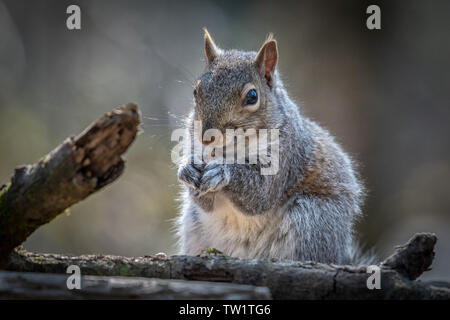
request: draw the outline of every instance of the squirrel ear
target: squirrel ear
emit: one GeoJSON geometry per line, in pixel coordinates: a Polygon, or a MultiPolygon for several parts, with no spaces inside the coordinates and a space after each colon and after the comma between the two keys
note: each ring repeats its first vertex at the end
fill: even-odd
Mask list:
{"type": "Polygon", "coordinates": [[[220,54],[220,49],[217,47],[206,28],[204,28],[204,32],[205,50],[205,54],[207,61],[208,65],[209,64],[220,54]]]}
{"type": "Polygon", "coordinates": [[[260,69],[264,75],[270,88],[272,84],[273,73],[274,73],[278,58],[278,53],[277,42],[270,33],[267,39],[259,51],[255,60],[256,64],[260,69]]]}

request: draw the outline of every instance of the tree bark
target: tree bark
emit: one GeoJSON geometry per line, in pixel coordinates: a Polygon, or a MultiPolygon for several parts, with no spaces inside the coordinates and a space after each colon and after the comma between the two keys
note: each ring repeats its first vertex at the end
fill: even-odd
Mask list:
{"type": "Polygon", "coordinates": [[[245,299],[250,300],[271,298],[268,288],[247,285],[194,281],[172,280],[126,277],[81,276],[80,289],[75,288],[68,290],[67,281],[70,275],[14,272],[0,271],[0,299],[159,299],[199,299],[203,300],[212,299],[245,299]]]}
{"type": "Polygon", "coordinates": [[[16,168],[10,183],[0,188],[0,264],[14,248],[24,242],[30,234],[40,226],[50,221],[70,206],[80,201],[114,181],[120,176],[124,169],[124,161],[121,156],[135,139],[140,121],[140,115],[137,106],[133,104],[128,104],[108,113],[85,129],[79,136],[69,138],[34,165],[27,165],[16,168]]]}
{"type": "MultiPolygon", "coordinates": [[[[78,265],[81,269],[82,274],[88,275],[145,277],[154,278],[227,282],[267,287],[274,299],[450,299],[450,291],[448,283],[439,283],[429,284],[418,281],[412,281],[396,270],[381,264],[381,289],[368,290],[367,280],[370,275],[367,271],[367,266],[349,266],[329,265],[310,262],[243,259],[231,258],[221,255],[183,256],[173,256],[169,258],[162,256],[149,256],[132,258],[107,255],[89,255],[75,256],[51,254],[39,254],[27,252],[23,250],[17,250],[9,258],[8,270],[59,273],[65,273],[68,265],[78,265]]],[[[414,238],[425,239],[436,237],[431,234],[418,234],[414,238]]],[[[411,247],[410,254],[417,254],[411,247]]],[[[435,243],[428,242],[433,248],[435,243]]]]}

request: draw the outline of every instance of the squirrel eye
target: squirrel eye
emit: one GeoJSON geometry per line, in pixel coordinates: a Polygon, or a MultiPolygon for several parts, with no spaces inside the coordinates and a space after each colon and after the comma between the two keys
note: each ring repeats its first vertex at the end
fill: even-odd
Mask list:
{"type": "Polygon", "coordinates": [[[197,95],[197,91],[198,90],[194,89],[193,94],[195,97],[197,95]]]}
{"type": "Polygon", "coordinates": [[[252,89],[248,91],[245,98],[245,104],[248,105],[254,105],[258,100],[258,95],[256,90],[254,89],[252,89]]]}

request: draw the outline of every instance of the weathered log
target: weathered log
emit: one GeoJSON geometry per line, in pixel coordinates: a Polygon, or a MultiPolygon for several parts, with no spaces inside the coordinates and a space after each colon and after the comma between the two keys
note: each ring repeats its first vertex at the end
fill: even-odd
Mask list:
{"type": "Polygon", "coordinates": [[[108,113],[85,129],[79,136],[69,138],[34,165],[27,165],[16,168],[10,183],[2,187],[0,191],[0,264],[14,248],[24,242],[30,234],[40,226],[50,221],[70,206],[82,200],[117,179],[124,170],[124,161],[121,156],[135,139],[140,121],[140,115],[137,106],[133,104],[128,104],[108,113]]]}
{"type": "MultiPolygon", "coordinates": [[[[172,256],[168,258],[160,255],[131,258],[107,255],[89,255],[75,256],[51,254],[40,254],[32,253],[22,250],[17,250],[9,258],[8,270],[59,273],[65,273],[68,265],[78,265],[81,269],[82,274],[89,275],[116,276],[126,276],[173,279],[228,282],[268,287],[274,299],[450,299],[450,290],[443,284],[430,284],[410,280],[397,271],[386,266],[381,266],[381,289],[368,290],[367,280],[370,275],[367,271],[367,266],[349,266],[329,265],[310,262],[243,259],[231,258],[221,255],[183,256],[172,256]]],[[[422,234],[418,237],[429,237],[429,234],[422,234]]]]}
{"type": "Polygon", "coordinates": [[[152,279],[147,278],[127,277],[81,276],[80,289],[68,289],[67,282],[69,275],[36,273],[0,271],[0,299],[199,299],[203,300],[210,299],[271,299],[270,293],[267,288],[248,285],[195,281],[152,279]]]}

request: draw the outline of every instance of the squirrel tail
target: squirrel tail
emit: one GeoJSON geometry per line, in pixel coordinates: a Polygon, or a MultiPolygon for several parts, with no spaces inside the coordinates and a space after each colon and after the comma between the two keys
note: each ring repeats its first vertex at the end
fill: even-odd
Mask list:
{"type": "Polygon", "coordinates": [[[375,251],[373,247],[367,250],[363,250],[363,249],[360,244],[355,243],[348,249],[347,253],[347,257],[344,259],[343,264],[354,265],[371,265],[376,264],[377,258],[375,251]]]}

